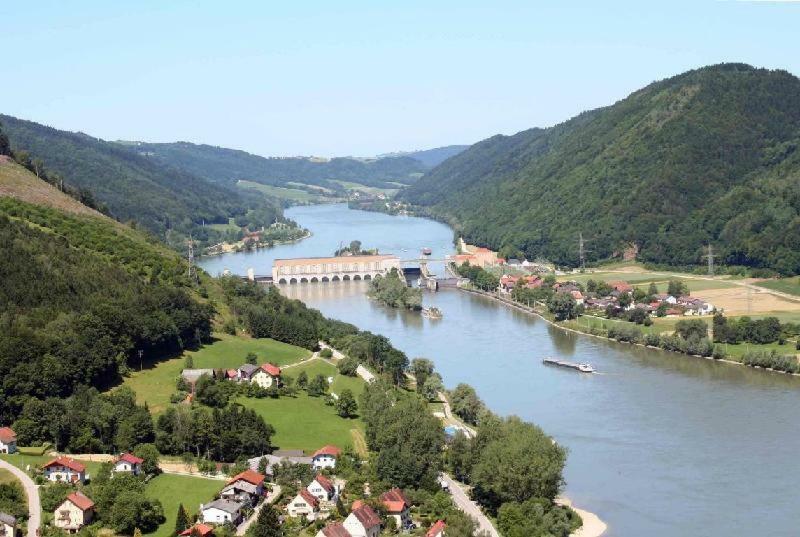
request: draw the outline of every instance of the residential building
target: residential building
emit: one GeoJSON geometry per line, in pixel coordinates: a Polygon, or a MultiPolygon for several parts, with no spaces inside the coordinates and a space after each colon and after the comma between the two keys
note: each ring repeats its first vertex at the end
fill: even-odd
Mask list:
{"type": "Polygon", "coordinates": [[[444,537],[445,533],[446,523],[442,520],[437,520],[437,522],[432,525],[426,533],[424,537],[444,537]]]}
{"type": "Polygon", "coordinates": [[[315,470],[320,470],[324,468],[335,468],[336,464],[336,460],[342,451],[338,447],[331,445],[326,445],[315,452],[312,456],[312,465],[315,470]]]}
{"type": "Polygon", "coordinates": [[[4,453],[9,454],[17,452],[17,446],[16,433],[9,427],[2,427],[0,430],[0,453],[4,453]]]}
{"type": "Polygon", "coordinates": [[[387,516],[394,518],[397,528],[407,528],[411,523],[410,510],[411,504],[401,489],[397,488],[393,488],[380,496],[380,500],[386,508],[387,516]]]}
{"type": "Polygon", "coordinates": [[[263,388],[269,388],[273,386],[279,386],[280,382],[281,368],[271,363],[264,363],[255,371],[254,371],[250,377],[250,382],[254,383],[263,388]]]}
{"type": "Polygon", "coordinates": [[[351,537],[351,535],[343,525],[341,522],[335,522],[327,525],[317,532],[316,537],[351,537]]]}
{"type": "Polygon", "coordinates": [[[677,304],[678,300],[677,298],[671,295],[667,294],[657,294],[656,296],[655,294],[655,299],[659,302],[665,302],[668,304],[674,305],[677,304]]]}
{"type": "Polygon", "coordinates": [[[84,483],[86,479],[86,469],[85,465],[70,458],[61,456],[48,462],[42,467],[45,478],[51,481],[63,481],[73,483],[84,483]]]}
{"type": "Polygon", "coordinates": [[[332,501],[336,495],[336,489],[333,483],[323,474],[318,474],[305,489],[321,501],[332,501]]]}
{"type": "Polygon", "coordinates": [[[352,537],[378,537],[381,530],[381,520],[378,514],[368,505],[357,499],[353,504],[351,512],[342,524],[352,537]]]}
{"type": "Polygon", "coordinates": [[[193,532],[201,537],[209,537],[213,536],[214,528],[206,524],[198,523],[193,526],[179,533],[180,537],[186,537],[191,536],[193,532]]]}
{"type": "Polygon", "coordinates": [[[319,500],[306,489],[301,489],[291,502],[288,504],[286,509],[291,517],[297,517],[304,516],[312,521],[317,518],[319,511],[319,500]]]}
{"type": "Polygon", "coordinates": [[[113,472],[129,472],[135,475],[139,475],[142,470],[142,464],[144,460],[129,453],[122,453],[114,462],[113,472]]]}
{"type": "Polygon", "coordinates": [[[13,516],[4,512],[0,512],[0,537],[15,537],[16,531],[16,518],[13,516]]]}
{"type": "Polygon", "coordinates": [[[242,511],[244,504],[238,501],[223,499],[218,499],[201,506],[201,518],[203,523],[221,525],[227,522],[237,526],[242,520],[242,511]]]}
{"type": "Polygon", "coordinates": [[[570,292],[571,295],[575,300],[578,305],[580,305],[584,304],[584,297],[580,290],[574,290],[570,292]]]}
{"type": "Polygon", "coordinates": [[[55,509],[53,522],[56,527],[70,533],[75,533],[85,525],[91,522],[94,514],[94,502],[91,500],[80,491],[77,491],[70,494],[63,503],[55,509]]]}
{"type": "Polygon", "coordinates": [[[613,281],[609,282],[609,286],[619,293],[631,293],[633,290],[633,286],[626,282],[622,281],[613,281]]]}
{"type": "Polygon", "coordinates": [[[265,476],[251,469],[247,469],[233,477],[222,490],[220,494],[221,498],[255,505],[263,494],[264,490],[265,476]]]}

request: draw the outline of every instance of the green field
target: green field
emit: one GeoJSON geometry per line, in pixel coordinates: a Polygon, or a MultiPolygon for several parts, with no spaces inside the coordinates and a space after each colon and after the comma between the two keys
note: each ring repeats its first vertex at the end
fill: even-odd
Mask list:
{"type": "Polygon", "coordinates": [[[146,486],[146,494],[151,498],[161,500],[166,520],[157,530],[149,535],[156,537],[173,537],[178,504],[182,503],[189,513],[190,517],[197,512],[201,503],[206,503],[214,498],[224,485],[224,481],[202,477],[162,474],[149,481],[146,486]]]}
{"type": "Polygon", "coordinates": [[[176,381],[185,364],[185,357],[191,355],[196,368],[235,368],[243,364],[248,353],[253,352],[257,354],[259,363],[270,362],[281,365],[297,362],[310,356],[311,351],[269,339],[256,339],[217,334],[215,342],[196,351],[188,351],[182,356],[147,366],[142,372],[136,371],[124,380],[123,384],[132,388],[137,394],[137,400],[141,403],[147,402],[151,411],[155,413],[163,412],[169,404],[171,394],[175,392],[176,381]]]}
{"type": "Polygon", "coordinates": [[[768,344],[749,344],[745,343],[737,344],[719,344],[725,349],[725,353],[735,360],[739,360],[743,355],[749,351],[768,352],[773,350],[782,355],[797,355],[798,351],[796,350],[794,342],[788,342],[781,346],[777,342],[768,344]]]}
{"type": "Polygon", "coordinates": [[[708,323],[710,328],[712,321],[712,317],[666,317],[660,318],[656,317],[652,317],[654,323],[650,326],[638,325],[634,323],[622,320],[614,319],[606,319],[588,315],[583,315],[577,319],[558,323],[561,325],[586,332],[592,328],[602,328],[606,330],[612,327],[628,326],[638,328],[642,334],[672,332],[675,330],[675,324],[681,320],[692,319],[701,319],[708,323]]]}
{"type": "Polygon", "coordinates": [[[229,231],[239,231],[241,228],[235,224],[235,218],[230,218],[227,224],[208,224],[205,226],[218,231],[224,232],[229,231]]]}
{"type": "Polygon", "coordinates": [[[236,185],[241,188],[252,188],[270,196],[276,197],[282,199],[304,203],[312,203],[320,200],[323,196],[316,195],[304,190],[267,185],[255,182],[243,180],[239,180],[236,185]]]}
{"type": "MultiPolygon", "coordinates": [[[[324,397],[309,397],[304,391],[299,391],[296,397],[288,397],[256,399],[252,398],[238,398],[237,402],[256,411],[277,430],[272,440],[273,445],[280,449],[302,449],[308,454],[326,444],[332,444],[342,447],[353,444],[352,428],[363,432],[363,423],[358,419],[344,419],[337,416],[333,407],[325,405],[324,397]]],[[[311,380],[316,374],[322,374],[326,377],[333,376],[335,381],[329,387],[330,392],[339,393],[346,388],[351,389],[356,397],[363,391],[363,382],[358,378],[346,377],[338,374],[334,365],[320,359],[301,366],[286,369],[284,374],[295,378],[304,370],[311,380]]]]}
{"type": "Polygon", "coordinates": [[[697,276],[687,275],[679,275],[671,276],[663,274],[645,272],[623,273],[601,272],[565,275],[557,278],[561,281],[576,281],[585,285],[588,280],[601,281],[625,281],[646,291],[650,283],[656,283],[659,292],[666,292],[670,278],[685,281],[691,292],[700,291],[707,289],[720,289],[732,287],[736,284],[727,280],[719,279],[712,280],[692,279],[697,276]]]}
{"type": "Polygon", "coordinates": [[[375,195],[376,194],[382,193],[390,197],[397,193],[399,189],[388,189],[368,186],[359,183],[339,180],[332,181],[339,184],[347,190],[355,190],[375,195]]]}
{"type": "Polygon", "coordinates": [[[795,277],[772,280],[756,283],[757,286],[763,287],[768,289],[793,295],[800,296],[800,276],[795,276],[795,277]]]}

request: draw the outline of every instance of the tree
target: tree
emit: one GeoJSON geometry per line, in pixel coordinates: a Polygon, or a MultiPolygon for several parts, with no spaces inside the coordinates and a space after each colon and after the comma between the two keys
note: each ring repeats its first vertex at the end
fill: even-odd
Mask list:
{"type": "Polygon", "coordinates": [[[548,302],[548,309],[554,316],[556,321],[561,321],[571,319],[577,317],[577,303],[574,297],[569,293],[559,293],[554,294],[548,302]]]}
{"type": "Polygon", "coordinates": [[[650,297],[654,297],[659,294],[658,291],[656,284],[652,281],[649,285],[648,290],[648,296],[650,297]]]}
{"type": "Polygon", "coordinates": [[[247,531],[247,537],[282,537],[284,533],[281,527],[278,514],[274,507],[270,504],[264,504],[260,510],[255,522],[247,531]]]}
{"type": "Polygon", "coordinates": [[[350,418],[354,416],[358,407],[354,395],[350,389],[343,389],[335,403],[335,407],[338,415],[344,418],[350,418]]]}
{"type": "Polygon", "coordinates": [[[589,279],[586,283],[586,288],[587,292],[592,293],[594,293],[597,289],[597,284],[593,279],[589,279]]]}
{"type": "Polygon", "coordinates": [[[668,309],[667,304],[666,302],[661,302],[657,308],[656,312],[656,316],[659,317],[665,317],[668,309]]]}
{"type": "Polygon", "coordinates": [[[256,354],[252,352],[248,352],[245,358],[246,363],[254,365],[257,364],[258,358],[256,354]]]}
{"type": "Polygon", "coordinates": [[[683,338],[683,339],[688,340],[694,337],[701,339],[707,337],[708,327],[706,322],[698,319],[688,320],[683,319],[677,322],[675,326],[675,332],[683,338]]]}
{"type": "Polygon", "coordinates": [[[148,443],[137,445],[133,452],[139,458],[143,459],[142,466],[142,470],[145,474],[152,475],[158,474],[160,471],[159,465],[160,453],[154,444],[148,443]]]}
{"type": "Polygon", "coordinates": [[[309,396],[315,397],[324,395],[326,393],[328,385],[326,378],[321,374],[317,374],[311,381],[308,385],[308,389],[307,392],[309,396]]]}
{"type": "Polygon", "coordinates": [[[260,474],[265,475],[266,475],[268,467],[268,459],[265,457],[261,457],[259,460],[257,470],[260,474]]]}
{"type": "Polygon", "coordinates": [[[193,357],[191,354],[187,354],[187,355],[184,361],[184,368],[187,369],[192,369],[194,368],[194,364],[193,357]]]}
{"type": "Polygon", "coordinates": [[[187,529],[190,525],[189,518],[188,514],[183,504],[181,502],[178,507],[176,518],[175,531],[176,535],[187,529]]]}
{"type": "Polygon", "coordinates": [[[434,365],[429,359],[423,358],[414,358],[411,362],[410,368],[416,382],[416,388],[418,392],[421,392],[426,380],[427,380],[428,376],[432,374],[434,370],[434,365]]]}
{"type": "Polygon", "coordinates": [[[428,401],[433,401],[438,398],[438,394],[443,388],[443,383],[441,377],[438,373],[434,373],[427,378],[419,393],[428,401]]]}
{"type": "Polygon", "coordinates": [[[297,379],[296,383],[298,388],[304,390],[307,388],[308,384],[308,376],[306,372],[305,371],[301,371],[298,376],[297,379]]]}
{"type": "Polygon", "coordinates": [[[478,423],[482,413],[485,409],[485,405],[478,396],[473,387],[467,384],[460,383],[450,393],[450,402],[452,412],[458,416],[468,424],[475,425],[478,423]]]}
{"type": "Polygon", "coordinates": [[[618,298],[618,303],[621,308],[626,308],[631,305],[631,304],[633,300],[630,294],[628,293],[621,293],[618,298]]]}
{"type": "Polygon", "coordinates": [[[667,294],[677,297],[689,295],[689,290],[688,286],[684,281],[680,280],[670,279],[668,285],[667,294]]]}

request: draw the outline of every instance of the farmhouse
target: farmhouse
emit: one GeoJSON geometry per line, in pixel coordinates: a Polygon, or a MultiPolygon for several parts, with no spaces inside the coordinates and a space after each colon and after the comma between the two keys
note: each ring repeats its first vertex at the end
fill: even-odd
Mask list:
{"type": "Polygon", "coordinates": [[[331,445],[326,445],[315,452],[312,456],[312,465],[315,470],[320,470],[324,468],[335,468],[336,464],[336,460],[342,451],[338,447],[331,445]]]}
{"type": "Polygon", "coordinates": [[[263,494],[264,488],[265,476],[250,469],[248,469],[233,477],[226,485],[220,493],[220,498],[247,503],[254,505],[263,494]]]}
{"type": "Polygon", "coordinates": [[[142,470],[142,464],[144,460],[129,453],[122,453],[114,462],[113,472],[129,472],[135,475],[139,475],[142,470]]]}
{"type": "Polygon", "coordinates": [[[224,499],[218,499],[201,506],[201,517],[203,522],[221,525],[227,522],[237,526],[241,521],[242,517],[241,512],[244,506],[241,502],[224,499]]]}
{"type": "Polygon", "coordinates": [[[17,446],[16,433],[9,427],[2,427],[0,430],[0,453],[5,453],[9,454],[13,453],[17,451],[17,446]]]}
{"type": "Polygon", "coordinates": [[[306,489],[301,489],[295,497],[286,507],[290,517],[297,517],[304,516],[312,521],[317,518],[319,511],[319,500],[306,489]]]}
{"type": "Polygon", "coordinates": [[[380,496],[380,499],[386,509],[387,515],[395,519],[397,528],[406,528],[411,524],[410,509],[411,505],[407,498],[401,489],[397,488],[393,488],[380,496]]]}
{"type": "Polygon", "coordinates": [[[378,537],[381,530],[381,520],[377,513],[368,505],[357,499],[353,504],[353,510],[344,521],[343,525],[352,537],[378,537]]]}
{"type": "Polygon", "coordinates": [[[333,500],[336,494],[336,489],[333,483],[323,474],[317,474],[317,475],[306,488],[306,490],[321,501],[329,501],[333,500]]]}
{"type": "Polygon", "coordinates": [[[51,481],[63,481],[73,483],[83,483],[86,479],[86,468],[84,464],[67,457],[59,457],[50,461],[43,466],[44,477],[51,481]]]}
{"type": "Polygon", "coordinates": [[[279,387],[281,371],[280,367],[270,363],[264,363],[251,375],[250,382],[254,383],[263,388],[269,388],[274,385],[279,387]]]}
{"type": "Polygon", "coordinates": [[[54,523],[56,527],[61,529],[70,533],[75,533],[85,525],[91,522],[94,514],[94,502],[82,493],[77,491],[70,494],[62,504],[57,507],[54,513],[54,523]]]}
{"type": "Polygon", "coordinates": [[[4,512],[0,512],[0,537],[15,537],[16,529],[16,518],[13,516],[4,512]]]}

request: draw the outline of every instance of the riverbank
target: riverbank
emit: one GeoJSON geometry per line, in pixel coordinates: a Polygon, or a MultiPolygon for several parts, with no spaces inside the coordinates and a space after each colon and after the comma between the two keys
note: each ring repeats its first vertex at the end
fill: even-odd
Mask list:
{"type": "Polygon", "coordinates": [[[564,331],[605,340],[617,343],[624,343],[634,346],[667,352],[672,352],[684,356],[704,359],[717,362],[763,370],[773,373],[778,373],[796,377],[800,377],[800,373],[794,373],[771,368],[751,365],[738,361],[727,358],[715,358],[712,356],[703,356],[696,354],[689,354],[635,342],[627,341],[622,341],[609,337],[564,326],[556,322],[534,308],[509,299],[504,298],[488,292],[470,288],[459,286],[459,290],[491,299],[516,309],[535,316],[555,327],[564,331]]]}
{"type": "MultiPolygon", "coordinates": [[[[242,240],[236,243],[219,243],[206,248],[206,252],[199,256],[198,259],[203,258],[209,258],[230,253],[234,253],[247,252],[248,250],[244,249],[244,244],[242,240]],[[209,252],[207,251],[211,249],[220,247],[217,251],[209,252]]],[[[305,233],[300,237],[294,239],[280,240],[272,241],[272,246],[256,246],[250,251],[255,251],[272,248],[276,246],[294,244],[304,240],[312,236],[313,234],[309,229],[305,229],[305,233]]]]}

